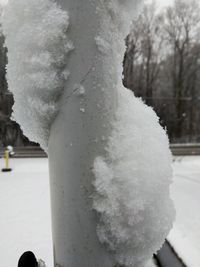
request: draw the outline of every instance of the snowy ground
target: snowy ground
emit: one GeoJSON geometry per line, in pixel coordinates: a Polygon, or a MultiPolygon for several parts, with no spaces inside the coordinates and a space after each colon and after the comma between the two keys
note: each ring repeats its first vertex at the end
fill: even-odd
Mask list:
{"type": "MultiPolygon", "coordinates": [[[[20,255],[27,250],[31,250],[35,252],[36,256],[45,260],[49,267],[53,266],[52,261],[52,244],[51,233],[50,216],[48,170],[48,164],[47,159],[13,159],[11,162],[11,166],[14,170],[10,173],[4,173],[0,172],[0,251],[1,267],[16,267],[20,255]]],[[[0,158],[0,166],[2,169],[3,160],[0,158]]]]}
{"type": "Polygon", "coordinates": [[[168,239],[188,267],[200,267],[200,157],[177,157],[173,165],[174,169],[174,183],[172,187],[172,198],[174,199],[177,212],[177,216],[176,221],[174,227],[169,236],[168,239]]]}
{"type": "MultiPolygon", "coordinates": [[[[14,159],[10,162],[13,168],[13,172],[9,173],[0,173],[0,249],[1,267],[8,267],[16,266],[20,255],[27,250],[32,250],[40,258],[44,259],[48,267],[53,267],[52,252],[52,243],[51,234],[49,198],[48,167],[47,159],[14,159]]],[[[172,196],[175,202],[177,213],[177,218],[173,229],[168,238],[185,262],[188,267],[200,267],[200,199],[200,157],[186,157],[182,158],[178,157],[174,163],[174,183],[172,187],[172,196]]],[[[0,168],[4,163],[0,158],[0,168]]]]}

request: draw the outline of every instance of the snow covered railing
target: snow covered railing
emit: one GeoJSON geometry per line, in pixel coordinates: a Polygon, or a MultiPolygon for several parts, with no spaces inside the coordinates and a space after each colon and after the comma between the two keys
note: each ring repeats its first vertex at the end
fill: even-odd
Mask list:
{"type": "MultiPolygon", "coordinates": [[[[38,146],[27,146],[25,147],[14,147],[15,154],[11,157],[16,158],[43,158],[47,157],[47,154],[38,146]]],[[[181,156],[196,155],[200,155],[200,144],[171,144],[170,147],[171,150],[173,155],[176,156],[181,156]]],[[[0,148],[0,157],[2,157],[4,149],[2,148],[0,148]]]]}

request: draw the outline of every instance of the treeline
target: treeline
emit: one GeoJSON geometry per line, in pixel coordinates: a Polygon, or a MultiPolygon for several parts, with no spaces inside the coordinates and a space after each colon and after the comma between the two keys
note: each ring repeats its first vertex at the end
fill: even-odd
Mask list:
{"type": "Polygon", "coordinates": [[[140,16],[134,22],[130,33],[126,39],[127,49],[124,60],[124,85],[132,90],[137,96],[141,97],[148,105],[153,106],[160,118],[161,124],[167,128],[172,143],[200,142],[200,43],[200,9],[198,0],[192,1],[175,0],[175,4],[161,11],[157,11],[155,3],[145,6],[140,16]]]}

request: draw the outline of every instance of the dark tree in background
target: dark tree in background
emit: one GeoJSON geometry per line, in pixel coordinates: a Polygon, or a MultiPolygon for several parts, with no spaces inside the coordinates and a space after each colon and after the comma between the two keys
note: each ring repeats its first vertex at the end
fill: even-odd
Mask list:
{"type": "Polygon", "coordinates": [[[124,61],[124,85],[132,90],[137,96],[142,97],[147,104],[153,106],[160,118],[161,124],[167,127],[171,142],[175,143],[196,142],[200,142],[200,109],[199,111],[200,98],[200,9],[198,1],[189,1],[175,0],[174,5],[160,12],[156,8],[155,4],[146,5],[142,13],[133,24],[133,28],[126,40],[127,49],[124,61]]]}
{"type": "Polygon", "coordinates": [[[199,122],[198,117],[196,118],[193,116],[195,112],[199,113],[198,108],[198,102],[200,94],[198,77],[200,73],[200,61],[200,42],[199,38],[200,30],[200,11],[198,1],[184,2],[179,0],[175,2],[174,6],[167,9],[164,15],[165,21],[164,29],[166,33],[167,46],[170,52],[169,64],[166,69],[166,71],[171,72],[172,89],[175,102],[176,125],[173,129],[175,137],[182,138],[183,134],[188,137],[197,135],[197,139],[200,132],[200,130],[198,126],[196,134],[194,130],[199,122]]]}
{"type": "Polygon", "coordinates": [[[160,63],[164,54],[161,50],[163,49],[163,44],[164,40],[162,36],[162,18],[158,16],[155,16],[156,8],[155,4],[145,6],[143,11],[137,20],[134,21],[132,30],[126,39],[127,50],[125,54],[124,65],[124,75],[125,73],[124,85],[129,88],[137,90],[138,96],[145,96],[146,103],[149,105],[152,105],[155,92],[157,85],[158,76],[160,71],[160,63]]]}

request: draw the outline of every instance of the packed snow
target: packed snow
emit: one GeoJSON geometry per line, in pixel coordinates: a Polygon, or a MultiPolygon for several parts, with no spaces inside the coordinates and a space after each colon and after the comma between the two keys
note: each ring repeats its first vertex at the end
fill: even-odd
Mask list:
{"type": "Polygon", "coordinates": [[[47,267],[44,261],[40,259],[38,260],[38,264],[39,266],[37,267],[47,267]]]}
{"type": "Polygon", "coordinates": [[[113,251],[118,262],[126,266],[142,266],[162,245],[171,228],[174,219],[175,213],[172,201],[169,196],[169,187],[171,183],[172,173],[171,161],[172,159],[169,149],[168,139],[166,133],[160,126],[158,122],[158,118],[153,110],[149,107],[143,104],[141,100],[134,97],[132,93],[125,89],[121,91],[118,109],[116,116],[116,120],[113,124],[113,130],[106,149],[107,153],[107,157],[97,157],[94,164],[94,171],[96,179],[94,185],[96,192],[93,196],[94,200],[93,208],[98,212],[100,219],[97,230],[100,241],[108,246],[111,251],[113,251]]]}
{"type": "Polygon", "coordinates": [[[102,71],[104,75],[104,79],[106,83],[106,87],[105,93],[108,89],[111,93],[114,87],[115,92],[121,86],[122,80],[123,64],[122,64],[125,51],[125,44],[124,40],[129,32],[132,20],[138,14],[139,6],[142,6],[143,0],[102,0],[98,6],[97,4],[96,13],[101,17],[100,22],[100,26],[98,31],[94,39],[101,58],[103,58],[104,64],[102,71]]]}
{"type": "Polygon", "coordinates": [[[106,155],[98,155],[94,162],[94,169],[95,179],[93,183],[95,191],[93,195],[93,208],[98,214],[99,222],[97,228],[97,232],[99,239],[111,252],[114,256],[116,262],[126,266],[141,266],[161,247],[172,226],[175,215],[174,207],[169,195],[169,190],[172,176],[171,157],[167,135],[159,124],[158,119],[153,110],[145,105],[143,102],[122,86],[122,63],[125,49],[123,40],[130,27],[130,17],[134,14],[133,10],[140,1],[135,1],[127,0],[123,1],[117,0],[111,0],[107,1],[103,0],[104,4],[102,8],[97,9],[103,18],[101,23],[99,32],[95,38],[95,41],[100,55],[104,57],[105,65],[108,68],[105,75],[105,80],[111,87],[105,90],[112,91],[114,86],[117,93],[117,105],[115,119],[112,123],[112,131],[105,147],[106,155]]]}
{"type": "Polygon", "coordinates": [[[46,151],[47,147],[50,126],[58,111],[59,107],[58,102],[64,88],[64,85],[69,75],[67,68],[67,55],[73,48],[73,44],[68,38],[67,32],[69,24],[69,18],[67,12],[63,10],[54,2],[50,0],[10,0],[4,9],[3,20],[2,18],[3,30],[6,37],[5,45],[8,47],[8,54],[7,77],[9,90],[14,94],[15,103],[13,109],[14,111],[13,116],[21,126],[25,134],[33,141],[39,142],[46,151]]]}

